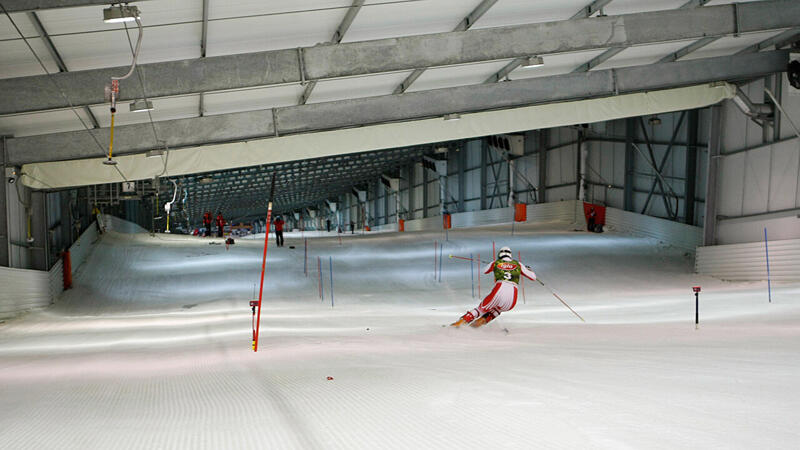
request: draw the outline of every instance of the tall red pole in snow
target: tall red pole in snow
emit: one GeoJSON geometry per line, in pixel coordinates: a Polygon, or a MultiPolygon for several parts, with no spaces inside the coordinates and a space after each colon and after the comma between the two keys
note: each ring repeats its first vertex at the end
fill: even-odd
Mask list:
{"type": "Polygon", "coordinates": [[[261,275],[258,305],[258,311],[255,334],[253,341],[253,348],[254,352],[257,352],[260,326],[260,319],[263,291],[263,285],[265,273],[266,258],[267,254],[269,232],[271,221],[272,210],[275,188],[275,174],[273,173],[271,184],[270,197],[267,214],[266,223],[266,229],[263,254],[261,275]]]}

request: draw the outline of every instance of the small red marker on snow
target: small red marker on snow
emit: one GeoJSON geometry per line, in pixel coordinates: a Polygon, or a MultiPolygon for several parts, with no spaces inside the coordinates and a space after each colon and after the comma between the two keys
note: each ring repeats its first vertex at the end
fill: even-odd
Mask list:
{"type": "Polygon", "coordinates": [[[329,376],[328,375],[327,380],[330,380],[328,381],[335,379],[333,377],[329,376]]]}

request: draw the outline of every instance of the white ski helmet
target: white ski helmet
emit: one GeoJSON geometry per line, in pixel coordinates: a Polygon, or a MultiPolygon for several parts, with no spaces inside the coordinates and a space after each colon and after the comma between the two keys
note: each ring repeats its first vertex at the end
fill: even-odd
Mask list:
{"type": "Polygon", "coordinates": [[[513,259],[513,255],[511,249],[508,247],[502,247],[498,252],[497,256],[498,260],[506,261],[510,261],[513,259]]]}

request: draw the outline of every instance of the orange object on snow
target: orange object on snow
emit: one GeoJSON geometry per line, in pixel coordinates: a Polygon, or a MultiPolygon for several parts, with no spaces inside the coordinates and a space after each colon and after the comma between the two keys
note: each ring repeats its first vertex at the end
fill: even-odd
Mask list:
{"type": "Polygon", "coordinates": [[[452,214],[444,214],[443,217],[443,229],[448,229],[452,228],[451,215],[452,214]]]}

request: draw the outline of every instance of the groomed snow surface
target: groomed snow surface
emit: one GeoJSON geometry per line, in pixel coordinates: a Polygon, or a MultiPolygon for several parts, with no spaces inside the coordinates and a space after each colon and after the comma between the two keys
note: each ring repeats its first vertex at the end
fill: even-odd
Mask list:
{"type": "MultiPolygon", "coordinates": [[[[0,324],[0,442],[3,448],[143,449],[172,448],[210,449],[537,448],[673,449],[680,448],[798,449],[800,406],[800,284],[773,285],[773,304],[767,304],[766,283],[731,283],[693,275],[693,257],[650,240],[610,233],[594,234],[570,231],[567,225],[517,227],[514,237],[507,226],[452,231],[444,247],[441,282],[434,279],[434,240],[445,240],[441,233],[375,234],[309,239],[310,275],[303,275],[303,245],[298,236],[289,237],[284,248],[269,247],[259,353],[251,352],[251,299],[260,274],[262,241],[240,240],[227,252],[220,239],[108,232],[75,276],[75,285],[55,306],[0,324]],[[583,324],[542,287],[528,282],[516,308],[480,330],[443,328],[475,305],[468,262],[447,258],[448,254],[489,256],[493,242],[511,247],[553,289],[587,320],[583,324]],[[702,285],[699,329],[695,330],[693,285],[702,285]],[[325,301],[318,296],[317,255],[322,259],[325,301]],[[333,257],[335,307],[331,307],[328,257],[333,257]]],[[[480,288],[485,296],[492,281],[483,275],[480,288]]]]}

